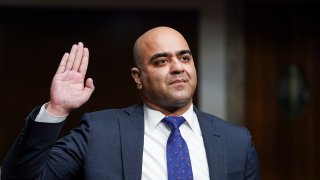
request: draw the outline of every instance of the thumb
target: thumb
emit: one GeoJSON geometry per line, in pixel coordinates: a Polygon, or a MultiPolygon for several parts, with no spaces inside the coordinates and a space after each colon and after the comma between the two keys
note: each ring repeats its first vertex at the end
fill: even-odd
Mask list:
{"type": "Polygon", "coordinates": [[[92,78],[88,78],[85,83],[85,85],[84,92],[86,97],[87,95],[87,99],[89,99],[89,98],[93,92],[95,88],[93,82],[92,78]]]}

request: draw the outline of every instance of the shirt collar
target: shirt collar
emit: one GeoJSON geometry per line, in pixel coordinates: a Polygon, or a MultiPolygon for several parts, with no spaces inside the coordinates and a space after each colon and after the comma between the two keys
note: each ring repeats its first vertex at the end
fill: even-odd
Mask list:
{"type": "MultiPolygon", "coordinates": [[[[159,111],[151,109],[145,103],[143,107],[144,113],[144,117],[145,125],[148,126],[148,129],[153,130],[161,121],[165,116],[164,114],[159,111]]],[[[186,123],[193,131],[195,130],[194,117],[193,104],[191,104],[191,105],[187,111],[183,114],[180,116],[182,116],[186,119],[186,123]]]]}

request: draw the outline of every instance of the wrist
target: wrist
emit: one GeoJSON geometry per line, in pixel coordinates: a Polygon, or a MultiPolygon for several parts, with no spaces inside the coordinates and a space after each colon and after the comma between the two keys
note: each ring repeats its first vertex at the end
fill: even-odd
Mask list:
{"type": "Polygon", "coordinates": [[[56,116],[67,116],[70,112],[71,111],[58,105],[56,105],[50,102],[49,101],[45,107],[46,111],[50,114],[56,116]]]}

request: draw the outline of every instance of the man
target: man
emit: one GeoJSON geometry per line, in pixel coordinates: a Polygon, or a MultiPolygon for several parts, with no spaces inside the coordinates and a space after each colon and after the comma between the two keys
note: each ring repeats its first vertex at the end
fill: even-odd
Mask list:
{"type": "Polygon", "coordinates": [[[94,89],[93,80],[89,78],[85,81],[85,76],[88,64],[89,52],[81,43],[73,46],[70,52],[64,55],[52,82],[50,93],[50,101],[41,107],[33,110],[26,120],[26,124],[20,135],[7,156],[3,166],[3,179],[88,179],[96,180],[103,179],[199,179],[203,180],[208,179],[222,180],[227,179],[260,179],[258,159],[249,134],[245,128],[234,126],[212,115],[199,111],[192,103],[192,99],[197,83],[196,71],[191,52],[186,41],[180,33],[170,27],[157,27],[148,31],[138,38],[133,50],[136,67],[131,68],[132,77],[141,93],[142,103],[122,109],[107,110],[84,114],[80,126],[70,131],[68,135],[57,141],[56,139],[66,116],[74,109],[78,108],[88,100],[94,89]],[[180,125],[172,124],[178,120],[180,125]]]}

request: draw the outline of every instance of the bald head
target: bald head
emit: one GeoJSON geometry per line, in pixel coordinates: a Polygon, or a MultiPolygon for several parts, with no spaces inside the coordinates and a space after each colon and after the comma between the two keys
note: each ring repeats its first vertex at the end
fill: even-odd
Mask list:
{"type": "Polygon", "coordinates": [[[164,50],[169,49],[174,50],[174,43],[175,41],[179,42],[183,42],[186,46],[188,50],[189,49],[188,45],[186,41],[182,35],[179,32],[172,28],[163,26],[161,26],[149,30],[139,37],[136,41],[133,48],[133,53],[135,65],[140,68],[144,59],[144,54],[149,52],[147,51],[151,49],[154,51],[156,47],[161,47],[163,51],[164,50]]]}

